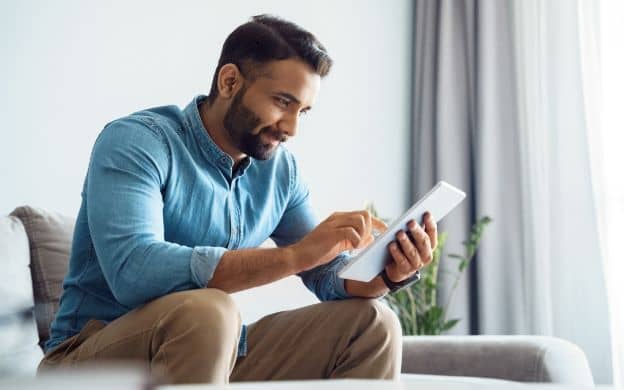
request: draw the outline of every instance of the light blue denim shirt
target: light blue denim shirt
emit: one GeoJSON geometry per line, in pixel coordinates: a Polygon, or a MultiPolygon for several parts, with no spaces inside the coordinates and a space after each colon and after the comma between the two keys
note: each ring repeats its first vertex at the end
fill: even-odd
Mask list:
{"type": "MultiPolygon", "coordinates": [[[[74,232],[68,273],[64,280],[60,307],[51,327],[51,337],[44,347],[47,351],[79,332],[89,319],[109,322],[145,303],[173,292],[207,287],[224,252],[229,250],[257,247],[270,236],[279,247],[292,244],[311,231],[318,223],[309,203],[309,191],[300,178],[294,156],[281,145],[270,160],[245,159],[233,173],[233,160],[215,144],[204,127],[199,116],[198,103],[205,96],[197,96],[183,111],[173,105],[141,111],[109,123],[99,135],[93,148],[82,192],[82,200],[74,232]]],[[[349,298],[337,272],[349,259],[345,251],[329,263],[299,274],[305,285],[322,301],[349,298]]],[[[247,347],[246,329],[243,325],[238,355],[245,356],[247,347]]]]}

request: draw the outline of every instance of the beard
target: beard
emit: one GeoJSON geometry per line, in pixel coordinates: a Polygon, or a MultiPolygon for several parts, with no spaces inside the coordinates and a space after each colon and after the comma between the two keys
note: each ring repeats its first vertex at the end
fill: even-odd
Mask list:
{"type": "Polygon", "coordinates": [[[262,119],[242,103],[243,97],[246,90],[244,86],[236,95],[226,113],[223,121],[224,127],[228,133],[234,145],[243,153],[255,159],[264,160],[270,159],[274,154],[277,149],[277,147],[263,141],[262,137],[265,133],[270,137],[285,142],[287,138],[280,131],[267,127],[262,128],[256,135],[252,133],[260,124],[262,119]]]}

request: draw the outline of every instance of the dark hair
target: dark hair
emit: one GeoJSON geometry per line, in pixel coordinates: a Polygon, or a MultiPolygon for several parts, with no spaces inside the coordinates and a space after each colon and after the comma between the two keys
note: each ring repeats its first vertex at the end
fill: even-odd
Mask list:
{"type": "Polygon", "coordinates": [[[264,63],[276,60],[283,60],[295,57],[299,58],[309,65],[322,77],[328,74],[332,65],[332,61],[325,48],[314,35],[293,23],[271,15],[260,15],[251,17],[251,21],[240,26],[231,33],[224,42],[221,54],[213,79],[208,101],[212,103],[218,95],[217,81],[219,72],[222,66],[229,63],[235,64],[246,79],[253,81],[264,63]]]}

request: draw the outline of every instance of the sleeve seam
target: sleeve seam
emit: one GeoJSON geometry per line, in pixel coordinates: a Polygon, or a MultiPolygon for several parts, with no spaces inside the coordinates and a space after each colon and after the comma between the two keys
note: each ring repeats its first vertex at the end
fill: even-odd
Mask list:
{"type": "Polygon", "coordinates": [[[166,137],[164,131],[156,122],[153,118],[145,117],[138,117],[139,122],[140,121],[153,130],[158,133],[158,135],[151,133],[153,137],[157,139],[161,144],[166,152],[167,156],[167,167],[165,181],[162,183],[163,187],[167,187],[167,182],[171,174],[171,170],[172,162],[171,164],[172,156],[171,149],[169,144],[164,140],[166,137]]]}

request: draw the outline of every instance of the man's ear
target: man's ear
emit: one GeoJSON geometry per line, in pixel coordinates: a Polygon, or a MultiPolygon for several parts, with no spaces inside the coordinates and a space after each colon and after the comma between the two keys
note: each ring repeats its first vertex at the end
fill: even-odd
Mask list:
{"type": "Polygon", "coordinates": [[[243,86],[244,80],[242,75],[238,67],[235,64],[229,63],[222,66],[219,71],[217,84],[219,93],[220,96],[226,99],[229,99],[236,95],[237,91],[243,86]]]}

